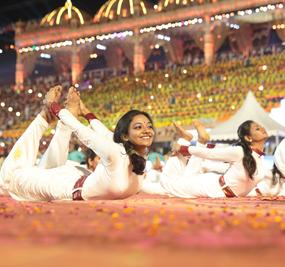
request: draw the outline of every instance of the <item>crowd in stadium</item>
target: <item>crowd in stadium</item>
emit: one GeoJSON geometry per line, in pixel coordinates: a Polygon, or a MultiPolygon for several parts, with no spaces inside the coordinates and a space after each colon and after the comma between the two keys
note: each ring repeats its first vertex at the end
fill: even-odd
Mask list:
{"type": "MultiPolygon", "coordinates": [[[[216,63],[210,66],[206,66],[203,61],[203,55],[197,47],[190,51],[186,51],[182,65],[177,65],[170,62],[165,63],[165,56],[157,61],[149,60],[146,65],[146,72],[135,76],[130,74],[116,73],[120,76],[104,75],[104,70],[94,70],[100,73],[100,77],[95,75],[89,64],[83,74],[81,82],[76,85],[86,103],[109,128],[113,130],[116,122],[122,114],[132,108],[145,110],[153,116],[159,134],[173,136],[173,129],[166,127],[171,125],[173,121],[177,121],[183,125],[190,125],[194,119],[201,119],[207,126],[212,126],[217,122],[227,120],[240,107],[248,90],[253,91],[260,104],[268,113],[273,108],[278,106],[284,97],[283,88],[285,80],[284,69],[284,61],[285,55],[281,40],[273,44],[269,44],[264,41],[254,42],[254,46],[249,56],[245,57],[227,48],[221,48],[216,55],[216,63]]],[[[2,134],[1,141],[1,156],[4,157],[8,152],[15,141],[40,109],[44,94],[53,84],[60,84],[67,89],[71,84],[71,75],[57,75],[53,72],[49,75],[38,75],[39,70],[35,69],[32,76],[28,78],[24,89],[15,91],[13,85],[1,85],[0,95],[1,99],[0,107],[1,111],[0,119],[1,125],[0,130],[2,134]]],[[[42,143],[43,149],[47,146],[51,137],[49,132],[42,143]]]]}

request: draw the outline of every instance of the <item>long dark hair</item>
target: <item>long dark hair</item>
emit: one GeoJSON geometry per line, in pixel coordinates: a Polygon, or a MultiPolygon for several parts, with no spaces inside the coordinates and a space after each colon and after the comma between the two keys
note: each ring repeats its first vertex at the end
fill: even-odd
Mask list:
{"type": "Polygon", "coordinates": [[[113,138],[114,142],[118,143],[122,143],[128,155],[133,167],[133,172],[139,175],[143,174],[145,169],[146,161],[142,156],[138,155],[134,148],[134,145],[129,141],[127,141],[123,140],[123,136],[128,134],[130,124],[133,118],[138,115],[143,115],[148,118],[151,123],[153,124],[153,123],[152,119],[148,113],[142,111],[136,110],[130,110],[121,117],[118,122],[115,128],[113,138]]]}
{"type": "Polygon", "coordinates": [[[250,146],[250,142],[248,142],[245,138],[245,136],[249,136],[250,134],[250,128],[252,124],[255,122],[251,120],[247,120],[240,125],[237,131],[238,137],[239,137],[239,141],[235,144],[241,146],[243,149],[244,154],[243,161],[243,165],[247,172],[250,178],[253,179],[253,174],[255,173],[256,169],[256,162],[253,156],[252,155],[252,150],[250,146]]]}
{"type": "MultiPolygon", "coordinates": [[[[272,185],[275,185],[282,179],[283,175],[279,169],[278,168],[275,162],[274,163],[272,169],[272,185]]],[[[273,154],[274,156],[277,148],[277,147],[275,147],[275,149],[273,150],[273,154]]]]}
{"type": "Polygon", "coordinates": [[[275,185],[282,179],[283,175],[279,169],[277,167],[275,163],[274,164],[272,170],[272,185],[275,185]]]}

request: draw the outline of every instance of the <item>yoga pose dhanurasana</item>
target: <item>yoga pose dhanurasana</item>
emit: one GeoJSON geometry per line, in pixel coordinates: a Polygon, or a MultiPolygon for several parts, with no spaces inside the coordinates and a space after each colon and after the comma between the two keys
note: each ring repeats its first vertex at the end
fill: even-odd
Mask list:
{"type": "Polygon", "coordinates": [[[55,86],[46,94],[43,109],[32,122],[23,134],[17,141],[1,167],[1,177],[4,189],[15,199],[33,201],[68,200],[109,199],[118,199],[128,197],[139,192],[145,175],[144,171],[147,153],[154,139],[154,131],[151,117],[145,112],[137,110],[132,110],[123,115],[117,124],[114,133],[110,131],[84,106],[76,89],[72,86],[68,91],[65,108],[61,108],[58,102],[60,98],[62,90],[61,86],[55,86]],[[94,172],[86,177],[81,169],[65,164],[67,151],[63,152],[60,148],[69,146],[60,142],[66,142],[64,135],[61,141],[52,141],[38,166],[35,165],[40,139],[48,127],[49,123],[56,116],[59,120],[57,128],[75,133],[81,142],[94,151],[101,159],[94,172]],[[76,117],[83,116],[89,121],[91,128],[83,125],[76,117]]]}

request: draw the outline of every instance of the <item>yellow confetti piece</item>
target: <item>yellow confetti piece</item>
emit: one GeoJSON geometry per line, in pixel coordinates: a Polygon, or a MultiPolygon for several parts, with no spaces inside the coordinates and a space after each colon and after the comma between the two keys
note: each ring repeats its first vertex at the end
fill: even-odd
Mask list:
{"type": "Polygon", "coordinates": [[[261,218],[259,217],[263,217],[263,213],[259,211],[259,212],[256,213],[256,217],[261,218]]]}
{"type": "Polygon", "coordinates": [[[282,217],[278,216],[277,216],[275,217],[274,218],[274,222],[278,223],[282,222],[282,217]]]}
{"type": "Polygon", "coordinates": [[[155,225],[159,225],[161,223],[161,219],[158,215],[154,215],[153,219],[152,220],[152,224],[155,225]]]}
{"type": "Polygon", "coordinates": [[[193,210],[193,208],[188,207],[187,210],[188,212],[192,212],[193,210]]]}
{"type": "Polygon", "coordinates": [[[41,209],[38,207],[34,207],[34,211],[37,213],[41,213],[41,209]]]}
{"type": "Polygon", "coordinates": [[[135,209],[131,207],[126,207],[128,208],[124,208],[123,213],[126,214],[132,214],[130,213],[134,212],[135,209]]]}
{"type": "Polygon", "coordinates": [[[117,222],[113,224],[113,227],[117,230],[122,230],[124,228],[124,224],[120,222],[117,222]]]}
{"type": "Polygon", "coordinates": [[[232,225],[237,226],[241,224],[241,223],[238,219],[234,219],[232,222],[232,225]]]}
{"type": "Polygon", "coordinates": [[[111,219],[116,219],[120,217],[120,215],[119,214],[115,212],[116,213],[112,213],[111,217],[113,218],[111,219]]]}
{"type": "Polygon", "coordinates": [[[262,229],[266,228],[268,224],[265,222],[251,221],[250,226],[255,229],[262,229]]]}
{"type": "Polygon", "coordinates": [[[275,209],[271,209],[269,213],[272,215],[276,215],[277,214],[277,210],[275,209]]]}

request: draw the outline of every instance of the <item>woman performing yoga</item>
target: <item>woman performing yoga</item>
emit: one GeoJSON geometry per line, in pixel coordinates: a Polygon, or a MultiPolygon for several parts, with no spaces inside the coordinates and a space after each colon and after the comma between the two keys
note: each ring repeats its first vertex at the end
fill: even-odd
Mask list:
{"type": "MultiPolygon", "coordinates": [[[[132,110],[123,115],[116,125],[114,134],[105,127],[81,102],[78,92],[73,87],[69,89],[66,102],[66,108],[62,109],[58,103],[61,93],[61,87],[57,86],[50,89],[45,98],[45,104],[43,109],[18,140],[1,167],[1,178],[4,188],[14,199],[32,201],[69,200],[108,199],[118,199],[128,197],[139,192],[145,175],[144,171],[147,153],[154,139],[154,131],[151,117],[147,113],[136,110],[132,110]],[[64,164],[64,159],[57,154],[56,149],[47,149],[42,161],[39,166],[35,166],[36,159],[39,147],[39,142],[48,125],[52,114],[59,118],[63,127],[68,128],[77,135],[80,141],[95,152],[101,159],[94,172],[85,177],[83,170],[64,164]],[[91,128],[85,126],[75,117],[84,116],[90,123],[91,128]]],[[[55,147],[55,142],[51,141],[55,147]]]]}
{"type": "Polygon", "coordinates": [[[280,144],[276,147],[273,158],[274,162],[272,170],[268,170],[266,177],[258,184],[257,184],[256,188],[249,193],[249,196],[285,196],[285,139],[283,139],[280,144]]]}
{"type": "MultiPolygon", "coordinates": [[[[175,178],[167,173],[161,176],[160,186],[156,185],[152,188],[151,183],[143,186],[144,191],[150,193],[156,193],[185,198],[208,197],[233,197],[246,196],[266,174],[262,157],[263,154],[264,144],[268,137],[266,130],[258,124],[252,121],[246,121],[239,126],[238,131],[239,142],[234,146],[207,148],[206,146],[209,136],[201,124],[196,124],[199,139],[197,145],[187,147],[187,151],[192,154],[180,178],[175,178]],[[207,171],[203,170],[203,163],[207,160],[215,161],[222,164],[224,169],[222,174],[212,171],[207,171]]],[[[192,135],[188,133],[181,127],[176,125],[179,134],[187,140],[191,142],[192,135]]]]}

